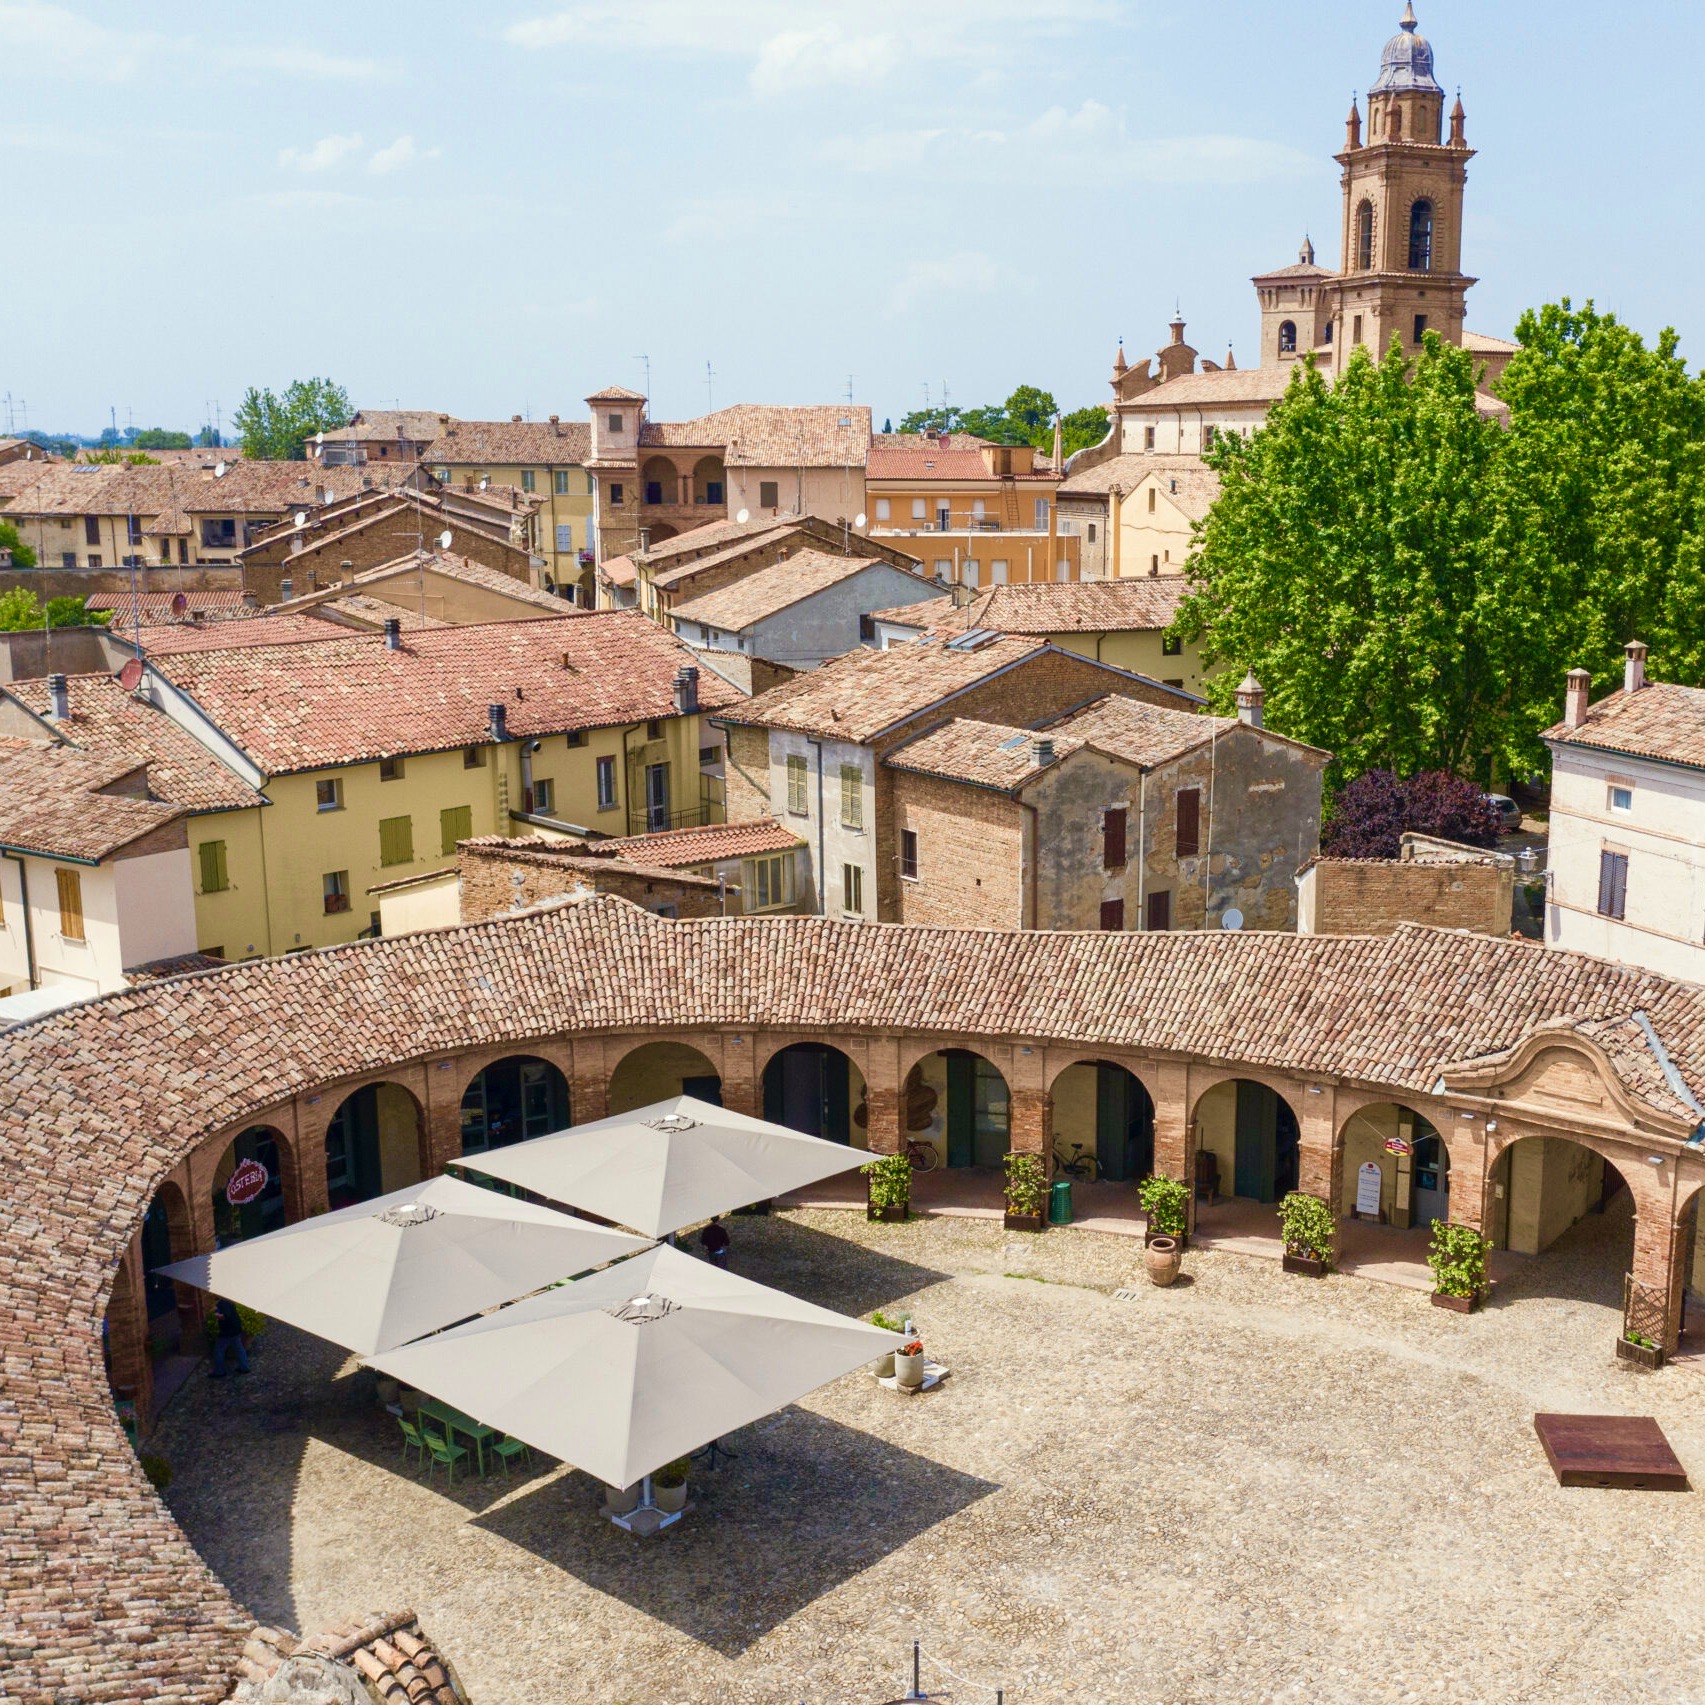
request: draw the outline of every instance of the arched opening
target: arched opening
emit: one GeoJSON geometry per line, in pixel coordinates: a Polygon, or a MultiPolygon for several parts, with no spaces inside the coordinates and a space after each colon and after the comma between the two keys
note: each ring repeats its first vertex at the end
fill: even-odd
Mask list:
{"type": "Polygon", "coordinates": [[[634,1049],[619,1062],[610,1081],[607,1110],[613,1115],[685,1094],[718,1106],[722,1102],[722,1085],[717,1066],[698,1049],[686,1044],[670,1041],[654,1041],[634,1049]]]}
{"type": "Polygon", "coordinates": [[[1297,329],[1294,321],[1286,320],[1279,325],[1278,340],[1278,349],[1281,354],[1295,354],[1297,347],[1297,329]]]}
{"type": "Polygon", "coordinates": [[[216,1239],[222,1246],[280,1229],[287,1220],[283,1173],[282,1134],[271,1126],[252,1126],[238,1134],[230,1144],[216,1169],[212,1186],[213,1221],[216,1239]]]}
{"type": "Polygon", "coordinates": [[[1529,1136],[1513,1141],[1500,1154],[1490,1170],[1483,1228],[1494,1247],[1525,1255],[1539,1255],[1553,1248],[1574,1227],[1593,1216],[1626,1229],[1631,1248],[1634,1202],[1627,1183],[1616,1167],[1591,1148],[1560,1136],[1529,1136]]]}
{"type": "Polygon", "coordinates": [[[1364,199],[1357,207],[1355,229],[1355,242],[1356,268],[1363,271],[1370,270],[1373,264],[1373,208],[1370,201],[1364,199]]]}
{"type": "Polygon", "coordinates": [[[726,500],[725,472],[722,458],[715,456],[704,456],[695,465],[692,477],[693,503],[701,505],[722,506],[726,500]]]}
{"type": "Polygon", "coordinates": [[[161,1185],[147,1211],[141,1231],[141,1248],[148,1329],[152,1350],[164,1355],[191,1341],[198,1318],[193,1301],[193,1291],[157,1274],[156,1269],[194,1254],[194,1233],[188,1202],[179,1186],[169,1181],[161,1185]]]}
{"type": "Polygon", "coordinates": [[[1011,1096],[1003,1073],[982,1055],[966,1049],[944,1049],[926,1056],[913,1066],[908,1076],[904,1100],[907,1109],[929,1107],[921,1128],[907,1133],[908,1138],[933,1147],[940,1163],[947,1168],[999,1168],[1010,1148],[1011,1096]]]}
{"type": "Polygon", "coordinates": [[[421,1181],[426,1174],[423,1159],[423,1124],[415,1097],[401,1085],[386,1082],[364,1086],[342,1101],[325,1134],[328,1204],[333,1210],[371,1199],[421,1181]]]}
{"type": "Polygon", "coordinates": [[[534,1056],[510,1056],[488,1064],[469,1083],[462,1098],[460,1119],[462,1154],[476,1154],[566,1128],[571,1123],[569,1089],[565,1076],[553,1063],[534,1056]]]}
{"type": "Polygon", "coordinates": [[[1263,1082],[1239,1078],[1212,1086],[1198,1101],[1195,1114],[1197,1137],[1196,1189],[1199,1200],[1210,1202],[1226,1197],[1270,1205],[1297,1188],[1300,1174],[1300,1126],[1295,1112],[1285,1097],[1263,1082]]]}
{"type": "Polygon", "coordinates": [[[665,523],[648,524],[647,530],[650,542],[653,546],[678,535],[678,529],[665,523]]]}
{"type": "Polygon", "coordinates": [[[802,1041],[779,1050],[767,1061],[763,1076],[763,1118],[807,1134],[861,1148],[868,1148],[868,1114],[861,1122],[856,1116],[865,1110],[865,1080],[855,1063],[841,1050],[825,1043],[802,1041]]]}
{"type": "Polygon", "coordinates": [[[653,456],[644,463],[641,473],[642,501],[649,505],[674,504],[678,499],[679,476],[673,463],[667,457],[653,456]]]}
{"type": "Polygon", "coordinates": [[[1434,209],[1431,200],[1421,199],[1414,203],[1411,209],[1408,269],[1418,271],[1430,271],[1432,262],[1434,219],[1434,209]]]}
{"type": "Polygon", "coordinates": [[[1340,1216],[1402,1229],[1411,1227],[1426,1231],[1434,1221],[1450,1219],[1450,1175],[1448,1150],[1440,1132],[1424,1115],[1398,1103],[1379,1103],[1353,1112],[1343,1125],[1340,1193],[1335,1208],[1340,1216]]]}
{"type": "Polygon", "coordinates": [[[1077,1061],[1059,1073],[1050,1090],[1054,1155],[1067,1164],[1083,1154],[1094,1156],[1098,1178],[1113,1183],[1135,1183],[1153,1173],[1154,1147],[1154,1106],[1146,1086],[1127,1068],[1106,1060],[1077,1061]]]}

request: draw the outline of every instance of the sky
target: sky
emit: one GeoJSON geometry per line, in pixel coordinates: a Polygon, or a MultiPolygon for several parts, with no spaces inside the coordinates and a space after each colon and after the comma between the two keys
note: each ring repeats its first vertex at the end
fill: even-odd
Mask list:
{"type": "MultiPolygon", "coordinates": [[[[467,418],[586,416],[585,395],[612,382],[651,392],[654,419],[740,402],[868,402],[880,422],[932,401],[997,402],[1020,382],[1051,390],[1065,410],[1103,400],[1118,340],[1135,356],[1160,346],[1176,303],[1203,355],[1256,361],[1258,316],[1250,275],[1292,261],[1306,232],[1338,264],[1338,149],[1351,94],[1372,82],[1402,0],[615,0],[464,4],[84,4],[0,0],[0,175],[7,241],[0,340],[0,424],[95,432],[108,423],[197,428],[216,404],[226,425],[245,388],[328,374],[361,406],[431,407],[467,418]]],[[[1694,173],[1705,139],[1695,68],[1705,59],[1705,8],[1690,1],[1417,0],[1442,84],[1462,91],[1471,146],[1464,249],[1471,329],[1508,336],[1524,307],[1565,296],[1594,299],[1650,337],[1673,324],[1694,367],[1705,337],[1705,236],[1694,173]]]]}

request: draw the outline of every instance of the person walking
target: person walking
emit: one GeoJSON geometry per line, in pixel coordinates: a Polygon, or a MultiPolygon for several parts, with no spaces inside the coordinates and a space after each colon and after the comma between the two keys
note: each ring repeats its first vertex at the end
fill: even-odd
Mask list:
{"type": "Polygon", "coordinates": [[[227,1298],[219,1298],[216,1308],[217,1330],[213,1347],[213,1369],[211,1378],[221,1379],[227,1376],[226,1360],[234,1345],[238,1373],[245,1374],[251,1372],[247,1350],[243,1341],[241,1317],[236,1304],[227,1298]]]}
{"type": "Polygon", "coordinates": [[[698,1239],[707,1259],[712,1265],[725,1270],[730,1267],[730,1235],[721,1222],[720,1216],[715,1216],[701,1231],[698,1239]]]}

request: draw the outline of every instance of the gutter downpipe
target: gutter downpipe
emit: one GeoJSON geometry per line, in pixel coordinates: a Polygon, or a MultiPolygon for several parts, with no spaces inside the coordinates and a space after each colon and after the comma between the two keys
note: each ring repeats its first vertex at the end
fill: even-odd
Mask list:
{"type": "Polygon", "coordinates": [[[1147,768],[1139,770],[1139,817],[1137,839],[1138,865],[1138,887],[1137,928],[1146,931],[1145,894],[1146,854],[1145,825],[1147,768]]]}
{"type": "MultiPolygon", "coordinates": [[[[825,785],[823,767],[823,742],[817,738],[806,736],[807,743],[813,746],[816,752],[817,786],[817,883],[818,915],[826,916],[825,822],[824,815],[825,785]]],[[[877,901],[879,906],[879,896],[873,896],[877,901]]]]}
{"type": "Polygon", "coordinates": [[[1021,928],[1039,928],[1037,895],[1038,887],[1039,840],[1039,807],[1020,798],[1017,802],[1027,815],[1030,833],[1027,838],[1026,905],[1028,916],[1021,920],[1021,928]]]}
{"type": "Polygon", "coordinates": [[[40,986],[31,923],[26,862],[21,855],[8,852],[2,855],[7,861],[16,863],[19,871],[23,926],[29,984],[32,990],[40,986]]]}

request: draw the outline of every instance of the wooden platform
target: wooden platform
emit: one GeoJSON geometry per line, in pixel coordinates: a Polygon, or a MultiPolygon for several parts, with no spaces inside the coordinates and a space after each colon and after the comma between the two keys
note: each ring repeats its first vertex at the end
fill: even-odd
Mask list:
{"type": "Polygon", "coordinates": [[[1549,1462],[1561,1485],[1680,1491],[1689,1490],[1687,1475],[1655,1420],[1646,1416],[1535,1414],[1534,1423],[1549,1462]]]}

